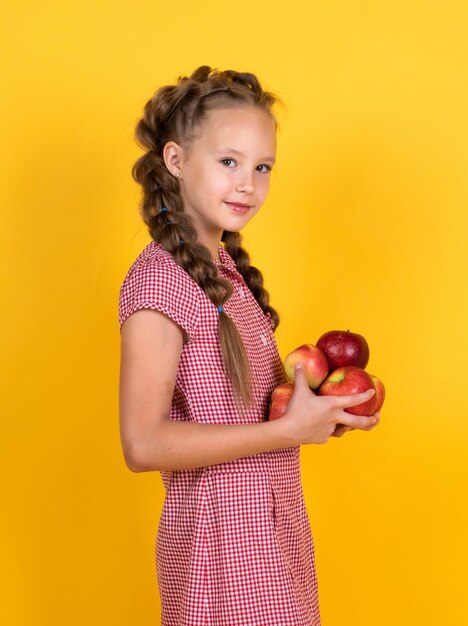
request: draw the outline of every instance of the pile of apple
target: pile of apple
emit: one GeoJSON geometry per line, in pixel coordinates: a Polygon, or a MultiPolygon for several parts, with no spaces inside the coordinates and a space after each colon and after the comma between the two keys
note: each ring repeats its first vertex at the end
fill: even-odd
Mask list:
{"type": "MultiPolygon", "coordinates": [[[[296,364],[300,361],[303,365],[309,387],[319,395],[351,395],[360,393],[372,388],[376,390],[375,394],[367,401],[356,406],[345,409],[349,413],[368,416],[372,415],[382,407],[385,397],[385,389],[381,380],[376,376],[365,371],[369,358],[369,347],[367,341],[362,335],[348,331],[333,330],[325,333],[319,338],[316,344],[303,344],[288,354],[284,362],[284,368],[289,381],[294,381],[294,373],[296,364]]],[[[268,419],[272,420],[280,417],[286,412],[287,406],[294,390],[294,382],[288,382],[279,384],[273,391],[270,402],[268,419]]]]}

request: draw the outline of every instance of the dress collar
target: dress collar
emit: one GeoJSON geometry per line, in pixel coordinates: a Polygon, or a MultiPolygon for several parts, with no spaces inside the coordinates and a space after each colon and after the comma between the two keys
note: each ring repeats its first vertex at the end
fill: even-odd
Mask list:
{"type": "Polygon", "coordinates": [[[221,265],[228,267],[231,269],[235,269],[237,266],[233,259],[232,258],[224,248],[221,244],[220,244],[218,248],[219,257],[220,259],[220,263],[219,262],[215,260],[215,264],[219,265],[221,263],[221,265]]]}

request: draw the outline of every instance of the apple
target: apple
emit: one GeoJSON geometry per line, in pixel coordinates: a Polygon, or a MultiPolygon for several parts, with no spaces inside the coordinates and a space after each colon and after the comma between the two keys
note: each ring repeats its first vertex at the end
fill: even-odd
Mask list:
{"type": "MultiPolygon", "coordinates": [[[[334,395],[338,396],[347,395],[354,395],[366,391],[371,388],[375,389],[375,385],[373,380],[369,374],[361,368],[353,366],[347,366],[338,368],[329,374],[320,387],[318,393],[319,396],[328,395],[334,395]]],[[[356,406],[343,409],[347,412],[356,415],[362,415],[369,416],[374,414],[377,403],[376,392],[369,400],[356,406]]]]}
{"type": "Polygon", "coordinates": [[[303,344],[287,355],[284,362],[284,367],[286,374],[290,381],[294,381],[295,371],[295,366],[299,361],[303,364],[308,384],[311,389],[318,388],[329,372],[329,368],[326,356],[320,348],[312,344],[303,344]]]}
{"type": "Polygon", "coordinates": [[[285,413],[289,402],[294,390],[294,383],[285,382],[287,383],[282,383],[276,386],[272,393],[269,406],[269,411],[268,420],[272,420],[280,418],[285,413]]]}
{"type": "Polygon", "coordinates": [[[358,367],[364,370],[369,360],[369,347],[367,341],[362,335],[348,331],[333,330],[325,333],[319,338],[316,345],[323,351],[327,359],[330,371],[334,370],[341,367],[350,366],[358,367]]]}
{"type": "Polygon", "coordinates": [[[385,395],[385,388],[383,383],[377,376],[370,374],[371,378],[372,378],[376,388],[376,393],[377,403],[375,411],[379,411],[384,403],[385,395]]]}

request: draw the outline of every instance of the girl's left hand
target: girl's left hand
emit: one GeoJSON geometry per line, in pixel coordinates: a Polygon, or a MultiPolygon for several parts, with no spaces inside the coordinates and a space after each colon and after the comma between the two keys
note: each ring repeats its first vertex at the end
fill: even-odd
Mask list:
{"type": "MultiPolygon", "coordinates": [[[[354,430],[354,428],[342,424],[338,424],[335,429],[331,436],[338,437],[343,436],[346,432],[350,430],[354,430]]],[[[376,411],[374,414],[374,422],[367,428],[364,430],[371,430],[380,423],[380,412],[376,411]]]]}

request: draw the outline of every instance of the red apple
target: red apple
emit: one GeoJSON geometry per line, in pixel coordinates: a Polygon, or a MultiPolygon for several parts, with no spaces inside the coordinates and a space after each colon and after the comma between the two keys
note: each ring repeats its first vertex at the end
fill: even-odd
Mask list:
{"type": "Polygon", "coordinates": [[[276,386],[272,393],[269,406],[269,411],[268,420],[272,420],[280,418],[285,413],[289,402],[294,390],[294,383],[282,383],[276,386]]]}
{"type": "Polygon", "coordinates": [[[303,344],[288,354],[284,362],[284,368],[289,380],[294,381],[295,369],[296,363],[300,362],[304,365],[304,369],[309,387],[312,389],[318,388],[329,372],[328,362],[326,357],[320,348],[312,344],[303,344]]]}
{"type": "Polygon", "coordinates": [[[384,403],[385,395],[385,388],[383,383],[377,376],[370,374],[371,378],[372,378],[376,388],[376,393],[377,403],[375,411],[379,411],[384,403]]]}
{"type": "MultiPolygon", "coordinates": [[[[347,395],[354,395],[366,391],[370,388],[375,389],[375,385],[370,375],[362,369],[354,366],[346,366],[334,370],[323,382],[318,391],[318,395],[334,395],[338,396],[347,395]]],[[[374,414],[377,402],[376,393],[369,400],[356,406],[344,409],[347,412],[356,415],[362,415],[369,416],[374,414]]]]}
{"type": "Polygon", "coordinates": [[[358,367],[364,370],[369,360],[369,347],[367,341],[362,335],[348,331],[333,330],[325,333],[318,340],[316,345],[323,351],[327,359],[330,371],[334,370],[341,367],[350,366],[358,367]]]}

